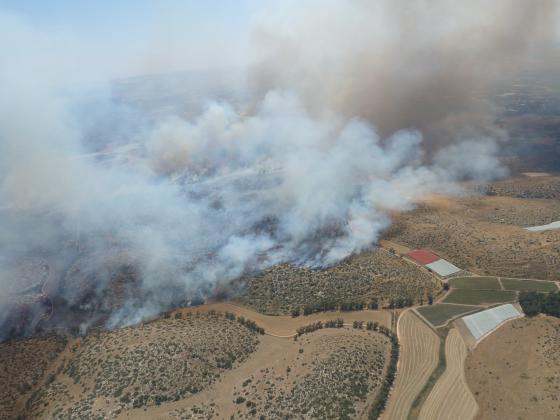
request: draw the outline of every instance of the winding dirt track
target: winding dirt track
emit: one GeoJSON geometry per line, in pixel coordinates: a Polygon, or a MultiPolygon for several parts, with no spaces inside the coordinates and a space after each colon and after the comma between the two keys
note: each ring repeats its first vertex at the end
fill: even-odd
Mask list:
{"type": "Polygon", "coordinates": [[[255,322],[265,329],[265,333],[274,337],[283,338],[290,338],[296,335],[297,328],[314,322],[330,320],[338,318],[343,318],[346,324],[356,321],[369,321],[378,322],[387,327],[391,327],[391,312],[383,310],[369,310],[350,312],[325,312],[313,314],[306,316],[293,317],[289,316],[276,316],[264,315],[247,308],[235,304],[227,303],[213,303],[196,307],[181,309],[175,312],[181,312],[185,313],[189,312],[194,313],[198,312],[203,313],[213,310],[220,312],[230,312],[238,316],[242,316],[255,322]]]}
{"type": "Polygon", "coordinates": [[[440,339],[412,310],[406,310],[400,317],[397,325],[397,329],[400,345],[400,355],[397,367],[397,374],[394,386],[389,399],[387,407],[381,418],[385,420],[394,420],[407,419],[411,407],[415,399],[426,383],[438,362],[440,339]]]}
{"type": "Polygon", "coordinates": [[[452,329],[449,333],[445,345],[446,362],[447,364],[446,369],[435,385],[421,409],[419,419],[422,420],[457,420],[455,419],[468,420],[473,419],[478,410],[478,406],[466,382],[464,372],[464,366],[467,353],[467,348],[461,337],[460,333],[456,329],[452,329]]]}

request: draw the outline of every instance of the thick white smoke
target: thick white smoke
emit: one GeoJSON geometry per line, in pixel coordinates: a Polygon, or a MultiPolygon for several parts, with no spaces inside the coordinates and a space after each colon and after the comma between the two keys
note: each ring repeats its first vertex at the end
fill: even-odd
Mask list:
{"type": "MultiPolygon", "coordinates": [[[[80,304],[87,290],[103,298],[118,269],[131,266],[135,277],[133,288],[122,292],[126,304],[113,313],[112,325],[133,322],[249,272],[286,261],[318,268],[335,263],[352,254],[372,247],[390,224],[389,212],[408,210],[425,194],[459,192],[456,181],[466,179],[486,180],[506,174],[496,157],[497,147],[487,138],[469,137],[441,148],[426,160],[422,133],[415,129],[394,130],[383,136],[377,132],[366,103],[356,118],[329,99],[338,85],[326,76],[325,85],[308,80],[313,57],[305,57],[304,85],[288,83],[299,72],[289,74],[275,90],[273,83],[259,99],[247,104],[209,103],[200,115],[188,118],[181,115],[150,117],[150,124],[139,123],[137,111],[107,97],[92,108],[84,107],[84,95],[64,80],[67,58],[60,43],[12,18],[0,15],[0,51],[6,51],[0,74],[0,291],[11,291],[0,310],[8,314],[22,278],[19,268],[30,260],[40,258],[48,263],[50,299],[56,296],[72,304],[80,304]],[[88,136],[98,124],[96,135],[104,137],[102,142],[119,148],[92,154],[88,136]],[[125,121],[115,131],[107,120],[125,121]],[[309,95],[309,88],[326,91],[326,95],[309,95]]],[[[340,33],[349,43],[357,36],[344,25],[340,33]]],[[[391,99],[387,115],[402,109],[391,99]]],[[[288,60],[290,55],[277,53],[274,58],[288,60]]],[[[368,79],[370,75],[353,73],[351,77],[368,79]]],[[[383,96],[375,99],[375,107],[382,107],[383,96]]],[[[353,16],[354,9],[335,4],[353,16]]],[[[345,94],[345,101],[351,101],[352,89],[345,94]]],[[[380,113],[381,124],[392,127],[380,113]]],[[[344,69],[352,64],[341,59],[344,69]]]]}

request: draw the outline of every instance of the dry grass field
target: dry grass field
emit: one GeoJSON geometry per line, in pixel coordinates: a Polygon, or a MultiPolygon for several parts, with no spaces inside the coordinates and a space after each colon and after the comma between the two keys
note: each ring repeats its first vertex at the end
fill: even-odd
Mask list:
{"type": "Polygon", "coordinates": [[[488,193],[492,195],[521,198],[550,199],[560,199],[560,176],[530,177],[521,176],[493,183],[487,187],[488,193]]]}
{"type": "Polygon", "coordinates": [[[258,342],[257,335],[237,322],[215,315],[193,315],[183,318],[163,319],[139,326],[94,334],[70,342],[68,350],[60,361],[54,376],[45,378],[43,385],[34,392],[27,402],[25,414],[31,418],[113,418],[123,411],[138,407],[145,407],[179,400],[199,392],[217,380],[223,372],[231,369],[247,358],[256,349],[258,342]]]}
{"type": "Polygon", "coordinates": [[[339,304],[346,302],[360,302],[365,304],[376,301],[382,306],[388,304],[391,299],[408,298],[413,302],[426,301],[428,295],[436,296],[441,290],[440,282],[426,271],[383,249],[377,250],[351,257],[334,267],[323,270],[312,270],[286,265],[276,266],[244,281],[246,282],[240,302],[265,314],[288,314],[291,308],[317,304],[327,300],[339,304]]]}
{"type": "Polygon", "coordinates": [[[478,408],[477,404],[466,382],[464,374],[464,363],[467,356],[467,348],[462,339],[460,334],[456,329],[452,329],[448,334],[445,345],[446,369],[435,385],[422,407],[419,418],[421,420],[469,420],[475,417],[478,408]]]}
{"type": "Polygon", "coordinates": [[[473,197],[459,200],[444,199],[428,200],[421,204],[416,210],[396,216],[394,224],[387,235],[387,239],[414,248],[430,248],[457,266],[481,275],[556,280],[560,280],[560,272],[557,268],[560,264],[560,231],[528,232],[524,227],[556,219],[560,211],[560,200],[538,200],[503,197],[473,197]]]}
{"type": "Polygon", "coordinates": [[[14,419],[23,408],[26,398],[35,387],[40,386],[44,376],[53,362],[66,346],[67,340],[63,337],[53,335],[49,336],[33,338],[25,340],[19,340],[0,344],[0,419],[14,419]]]}
{"type": "Polygon", "coordinates": [[[323,329],[307,334],[295,340],[265,335],[261,339],[258,349],[247,361],[222,376],[219,381],[197,394],[180,401],[124,412],[119,415],[119,419],[206,419],[210,418],[225,419],[233,418],[240,419],[260,418],[273,419],[298,418],[334,419],[345,418],[366,418],[384,374],[389,357],[390,346],[387,337],[377,333],[345,327],[338,329],[323,329]]]}
{"type": "Polygon", "coordinates": [[[347,324],[355,321],[376,322],[387,327],[391,326],[391,313],[386,311],[360,311],[348,313],[321,313],[295,318],[288,316],[267,316],[236,305],[221,303],[173,311],[162,319],[141,325],[107,332],[95,332],[83,338],[44,337],[0,344],[1,366],[2,418],[10,419],[22,415],[29,419],[48,418],[56,419],[75,418],[91,419],[112,418],[138,419],[199,418],[254,418],[257,412],[269,418],[284,418],[290,412],[313,418],[344,418],[367,417],[385,375],[391,346],[388,338],[383,334],[350,327],[322,329],[294,339],[296,329],[302,325],[344,317],[347,324]],[[266,335],[258,335],[237,321],[222,316],[226,311],[253,321],[266,329],[266,335]]]}
{"type": "Polygon", "coordinates": [[[385,411],[381,417],[385,420],[392,420],[407,419],[410,410],[415,399],[426,383],[438,363],[440,339],[412,310],[406,310],[399,319],[397,328],[400,345],[400,353],[395,382],[385,411]]]}
{"type": "Polygon", "coordinates": [[[544,419],[558,419],[560,411],[560,351],[560,319],[542,316],[532,318],[520,318],[506,324],[482,341],[471,354],[467,357],[465,371],[467,382],[476,399],[480,409],[476,419],[544,419]]]}

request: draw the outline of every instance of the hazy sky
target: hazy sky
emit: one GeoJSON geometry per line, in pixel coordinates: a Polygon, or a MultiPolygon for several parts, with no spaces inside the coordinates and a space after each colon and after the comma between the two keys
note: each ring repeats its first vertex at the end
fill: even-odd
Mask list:
{"type": "Polygon", "coordinates": [[[106,70],[110,76],[123,76],[188,68],[196,69],[235,65],[246,62],[251,21],[263,5],[264,1],[246,0],[227,1],[213,0],[196,1],[192,0],[125,0],[113,1],[105,0],[91,1],[55,0],[51,1],[35,0],[0,0],[0,13],[7,15],[38,31],[63,39],[70,39],[81,49],[89,50],[94,61],[103,61],[110,64],[106,70]]]}

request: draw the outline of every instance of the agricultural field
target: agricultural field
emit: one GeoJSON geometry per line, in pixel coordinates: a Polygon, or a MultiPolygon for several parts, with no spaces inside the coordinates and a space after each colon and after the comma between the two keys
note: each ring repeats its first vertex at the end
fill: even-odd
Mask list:
{"type": "Polygon", "coordinates": [[[535,278],[547,280],[560,280],[560,231],[551,231],[534,233],[527,231],[524,227],[557,220],[560,209],[560,202],[556,200],[548,200],[544,206],[541,199],[535,203],[532,199],[503,197],[473,196],[459,200],[443,199],[428,199],[423,202],[413,211],[396,215],[392,226],[386,235],[386,239],[414,249],[431,249],[442,257],[465,270],[481,275],[526,278],[535,278]],[[503,214],[505,205],[509,219],[503,214]]]}
{"type": "Polygon", "coordinates": [[[480,308],[468,305],[460,305],[440,303],[442,304],[437,304],[420,307],[416,309],[422,316],[434,326],[437,327],[444,325],[450,320],[455,317],[475,311],[480,309],[480,308]]]}
{"type": "Polygon", "coordinates": [[[67,342],[66,338],[55,335],[0,343],[0,419],[11,419],[16,418],[18,413],[22,410],[26,400],[34,389],[41,384],[44,376],[52,364],[64,349],[67,342]]]}
{"type": "Polygon", "coordinates": [[[459,289],[454,289],[446,296],[443,302],[448,303],[468,305],[483,305],[488,304],[512,302],[516,300],[517,296],[516,292],[512,291],[494,290],[481,290],[459,289]]]}
{"type": "Polygon", "coordinates": [[[557,419],[560,412],[560,402],[557,396],[560,385],[560,319],[542,316],[532,318],[518,318],[504,325],[481,342],[467,358],[465,366],[465,373],[468,384],[479,406],[478,419],[544,419],[557,419]]]}
{"type": "Polygon", "coordinates": [[[422,407],[419,417],[420,420],[457,420],[455,419],[468,420],[473,419],[478,409],[477,403],[466,382],[464,376],[464,364],[468,353],[467,348],[460,335],[456,329],[452,329],[448,334],[445,345],[446,368],[444,372],[436,383],[422,407]]]}
{"type": "Polygon", "coordinates": [[[493,277],[482,277],[474,276],[472,277],[459,277],[450,279],[449,282],[450,286],[454,289],[461,289],[484,290],[501,290],[501,285],[497,278],[493,277]]]}
{"type": "Polygon", "coordinates": [[[421,268],[383,249],[377,250],[351,257],[335,267],[322,270],[314,270],[285,265],[276,266],[257,275],[243,280],[245,285],[239,301],[243,304],[265,314],[288,314],[294,307],[301,308],[307,305],[339,305],[345,303],[368,303],[376,302],[381,306],[386,306],[393,300],[407,300],[411,303],[418,303],[427,301],[429,295],[436,296],[441,290],[441,284],[439,280],[421,268]]]}
{"type": "Polygon", "coordinates": [[[398,334],[400,345],[400,354],[396,379],[386,409],[381,418],[385,420],[392,420],[407,419],[410,409],[417,396],[424,387],[430,376],[438,364],[440,341],[439,336],[434,332],[411,310],[407,310],[401,316],[398,322],[398,334]]]}
{"type": "Polygon", "coordinates": [[[555,282],[540,281],[526,280],[517,279],[501,278],[500,280],[505,290],[524,291],[549,292],[555,292],[559,290],[555,282]]]}

